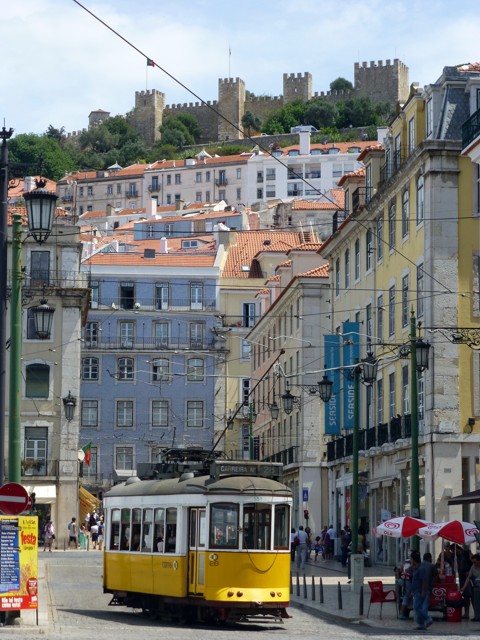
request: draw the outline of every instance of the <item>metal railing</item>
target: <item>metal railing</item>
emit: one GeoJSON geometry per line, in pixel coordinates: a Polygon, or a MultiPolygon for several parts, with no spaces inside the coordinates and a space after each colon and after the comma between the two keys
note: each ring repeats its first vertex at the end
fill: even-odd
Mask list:
{"type": "Polygon", "coordinates": [[[58,477],[59,473],[59,463],[58,459],[32,459],[26,458],[21,461],[21,473],[22,477],[58,477]]]}
{"type": "Polygon", "coordinates": [[[359,211],[371,198],[372,188],[370,187],[358,187],[352,194],[352,212],[354,213],[359,211]]]}
{"type": "MultiPolygon", "coordinates": [[[[367,450],[387,444],[393,444],[401,439],[407,439],[411,437],[411,414],[405,414],[402,416],[398,416],[391,419],[389,423],[382,423],[374,427],[359,430],[359,450],[367,450]]],[[[353,455],[353,435],[350,431],[345,434],[327,443],[327,461],[332,462],[339,459],[353,455]]]]}
{"type": "MultiPolygon", "coordinates": [[[[66,288],[88,288],[88,275],[84,272],[60,270],[44,270],[43,269],[33,272],[31,271],[24,276],[23,288],[34,288],[53,287],[65,289],[66,288]]],[[[9,283],[11,280],[11,270],[9,273],[9,283]]]]}
{"type": "Polygon", "coordinates": [[[463,148],[467,147],[472,141],[480,135],[480,109],[479,109],[471,115],[462,126],[462,144],[463,148]]]}
{"type": "Polygon", "coordinates": [[[170,337],[168,340],[152,337],[119,338],[117,337],[111,338],[103,337],[93,340],[88,338],[84,339],[83,346],[86,349],[98,351],[132,351],[155,350],[211,350],[215,346],[213,341],[208,342],[206,341],[199,342],[194,340],[188,341],[183,338],[170,337]]]}

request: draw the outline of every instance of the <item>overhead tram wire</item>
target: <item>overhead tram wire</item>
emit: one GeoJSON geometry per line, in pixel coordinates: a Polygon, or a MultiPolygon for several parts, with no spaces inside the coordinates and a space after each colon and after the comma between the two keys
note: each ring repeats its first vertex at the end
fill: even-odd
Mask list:
{"type": "MultiPolygon", "coordinates": [[[[171,79],[202,103],[202,105],[206,106],[219,117],[223,119],[246,138],[261,149],[280,164],[285,167],[284,163],[276,156],[274,155],[257,140],[248,135],[234,123],[224,116],[211,105],[164,68],[158,64],[149,56],[98,16],[77,0],[72,1],[90,15],[144,58],[151,63],[171,79]]],[[[424,274],[446,290],[447,293],[454,293],[451,289],[442,283],[433,276],[424,270],[424,274]]],[[[391,247],[385,239],[383,242],[410,263],[416,267],[416,264],[395,247],[391,247]]],[[[318,192],[318,189],[302,176],[298,175],[302,182],[318,192]]],[[[338,207],[338,203],[326,195],[319,192],[328,201],[338,207]]],[[[357,221],[365,230],[366,226],[358,221],[351,218],[352,221],[357,221]]],[[[378,238],[377,234],[373,232],[374,236],[378,238]]]]}

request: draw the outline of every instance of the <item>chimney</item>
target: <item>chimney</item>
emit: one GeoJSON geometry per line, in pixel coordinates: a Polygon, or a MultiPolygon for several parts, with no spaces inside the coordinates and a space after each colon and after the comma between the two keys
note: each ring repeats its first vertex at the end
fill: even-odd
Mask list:
{"type": "Polygon", "coordinates": [[[175,201],[175,209],[178,211],[183,210],[185,203],[185,201],[180,199],[179,199],[175,201]]]}
{"type": "Polygon", "coordinates": [[[30,176],[25,176],[24,181],[24,190],[25,192],[30,191],[36,187],[35,181],[34,177],[30,176]]]}
{"type": "Polygon", "coordinates": [[[160,253],[163,254],[168,254],[168,242],[166,237],[162,237],[160,240],[160,253]]]}
{"type": "Polygon", "coordinates": [[[149,219],[154,219],[156,216],[157,205],[157,201],[155,198],[151,198],[149,202],[149,206],[147,208],[147,215],[149,219]]]}
{"type": "Polygon", "coordinates": [[[299,133],[300,149],[300,155],[309,155],[310,153],[310,141],[311,133],[308,131],[300,131],[299,133]]]}

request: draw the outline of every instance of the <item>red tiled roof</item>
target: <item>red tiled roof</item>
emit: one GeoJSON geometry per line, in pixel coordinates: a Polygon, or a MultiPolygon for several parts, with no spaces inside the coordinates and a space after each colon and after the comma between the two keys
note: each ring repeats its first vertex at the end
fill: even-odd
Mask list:
{"type": "Polygon", "coordinates": [[[473,62],[475,63],[470,63],[464,64],[457,66],[457,71],[462,72],[480,72],[480,62],[473,62]]]}
{"type": "Polygon", "coordinates": [[[363,161],[364,158],[371,152],[382,152],[384,148],[382,144],[378,143],[374,144],[370,143],[369,146],[365,147],[360,154],[357,159],[357,161],[363,161]]]}
{"type": "Polygon", "coordinates": [[[315,201],[299,200],[293,200],[292,203],[292,210],[335,210],[341,206],[335,203],[322,201],[322,202],[315,201]]]}
{"type": "Polygon", "coordinates": [[[277,268],[284,267],[286,267],[291,266],[292,262],[291,260],[287,260],[277,265],[277,268]]]}
{"type": "MultiPolygon", "coordinates": [[[[24,180],[22,179],[18,185],[11,186],[8,190],[8,196],[9,200],[18,198],[22,197],[25,190],[24,180]]],[[[57,184],[55,181],[45,178],[46,182],[45,189],[54,193],[55,193],[57,184]]],[[[34,180],[40,179],[40,176],[32,176],[34,180]]],[[[32,188],[36,188],[35,186],[32,188]]]]}
{"type": "MultiPolygon", "coordinates": [[[[317,149],[327,152],[332,148],[336,148],[340,150],[339,153],[348,153],[349,149],[357,147],[362,151],[366,147],[372,144],[372,141],[368,141],[360,140],[362,141],[343,142],[339,142],[323,144],[319,143],[312,143],[310,146],[310,150],[317,149]]],[[[292,146],[282,147],[280,150],[284,153],[288,154],[288,150],[299,150],[300,148],[299,144],[291,145],[292,146]]]]}
{"type": "Polygon", "coordinates": [[[343,175],[338,182],[338,186],[342,186],[347,179],[352,178],[363,178],[366,174],[366,169],[365,167],[361,167],[361,168],[343,175]]]}
{"type": "Polygon", "coordinates": [[[228,253],[224,270],[222,275],[227,278],[231,277],[238,278],[261,278],[262,276],[257,262],[255,259],[261,252],[279,252],[287,254],[289,250],[298,245],[301,240],[301,234],[297,232],[292,231],[262,230],[264,231],[237,231],[235,243],[228,248],[228,253]],[[248,270],[242,270],[242,267],[248,267],[248,270]]]}
{"type": "Polygon", "coordinates": [[[289,253],[295,251],[295,252],[300,251],[317,251],[320,246],[321,248],[322,244],[322,243],[305,242],[298,245],[292,248],[289,252],[289,253]]]}
{"type": "Polygon", "coordinates": [[[297,275],[296,277],[323,277],[327,278],[329,275],[329,264],[327,263],[303,273],[297,275]]]}

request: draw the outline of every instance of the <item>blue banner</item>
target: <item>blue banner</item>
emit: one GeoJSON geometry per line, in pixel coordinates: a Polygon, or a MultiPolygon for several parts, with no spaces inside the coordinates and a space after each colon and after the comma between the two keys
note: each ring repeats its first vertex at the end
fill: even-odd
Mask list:
{"type": "Polygon", "coordinates": [[[330,435],[338,435],[340,432],[340,378],[341,374],[340,369],[340,342],[341,336],[337,334],[324,336],[325,364],[327,370],[325,374],[333,381],[331,400],[325,404],[325,434],[330,435]]]}
{"type": "Polygon", "coordinates": [[[353,366],[356,361],[358,362],[360,357],[360,334],[359,336],[360,323],[356,322],[344,322],[342,326],[343,342],[343,361],[342,365],[344,369],[343,404],[343,429],[353,429],[354,423],[354,387],[353,366]]]}

